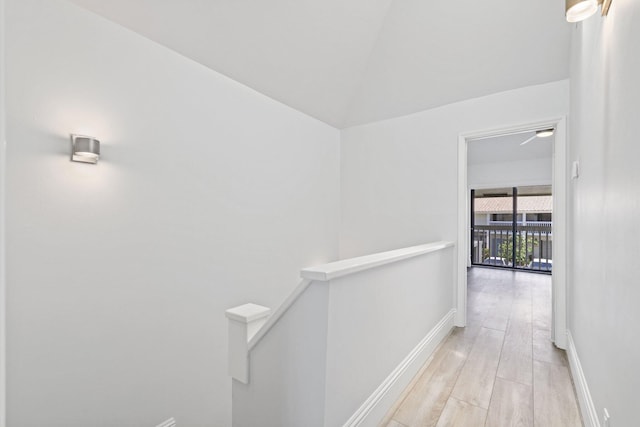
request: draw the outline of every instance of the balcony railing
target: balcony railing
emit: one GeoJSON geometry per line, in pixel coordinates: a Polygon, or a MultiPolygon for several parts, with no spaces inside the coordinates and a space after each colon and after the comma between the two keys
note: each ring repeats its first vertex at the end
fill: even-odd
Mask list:
{"type": "Polygon", "coordinates": [[[552,272],[552,254],[553,244],[551,222],[537,222],[533,223],[527,222],[528,225],[516,224],[516,231],[514,240],[513,225],[510,221],[503,224],[493,224],[487,225],[475,225],[472,231],[473,241],[471,264],[547,272],[552,272]],[[515,239],[515,263],[513,248],[515,239]]]}
{"type": "MultiPolygon", "coordinates": [[[[526,221],[526,223],[521,222],[523,221],[518,221],[517,223],[518,225],[545,226],[551,227],[552,225],[552,221],[526,221]]],[[[506,225],[511,226],[512,222],[510,221],[489,221],[489,225],[506,225]]]]}

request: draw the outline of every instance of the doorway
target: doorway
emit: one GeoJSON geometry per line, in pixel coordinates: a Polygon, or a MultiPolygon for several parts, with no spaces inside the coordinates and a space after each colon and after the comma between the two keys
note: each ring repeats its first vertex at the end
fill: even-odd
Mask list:
{"type": "MultiPolygon", "coordinates": [[[[567,129],[565,117],[556,118],[507,127],[476,131],[460,134],[458,140],[458,227],[456,281],[456,316],[455,320],[456,326],[462,327],[466,326],[467,288],[467,269],[471,264],[469,249],[471,245],[471,236],[469,232],[470,216],[470,197],[467,160],[469,142],[484,139],[508,135],[524,134],[551,128],[555,129],[555,139],[553,145],[552,169],[553,205],[553,221],[552,225],[553,243],[552,296],[552,319],[551,338],[557,347],[564,349],[567,343],[566,326],[566,201],[567,173],[566,136],[567,129]]],[[[500,188],[500,185],[489,186],[485,183],[484,188],[500,188]]],[[[515,186],[526,186],[532,183],[522,182],[515,186]]]]}

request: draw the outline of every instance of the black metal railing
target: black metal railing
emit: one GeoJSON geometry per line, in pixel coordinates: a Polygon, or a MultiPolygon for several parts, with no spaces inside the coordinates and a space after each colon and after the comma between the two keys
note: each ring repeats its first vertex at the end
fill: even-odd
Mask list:
{"type": "Polygon", "coordinates": [[[472,255],[471,259],[473,265],[487,265],[499,267],[538,271],[551,273],[552,269],[552,260],[553,244],[551,223],[516,225],[514,234],[514,225],[474,225],[472,232],[472,255]]]}

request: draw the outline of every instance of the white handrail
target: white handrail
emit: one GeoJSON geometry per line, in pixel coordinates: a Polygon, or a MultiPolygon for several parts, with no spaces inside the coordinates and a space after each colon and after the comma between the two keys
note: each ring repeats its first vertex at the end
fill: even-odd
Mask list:
{"type": "Polygon", "coordinates": [[[326,281],[383,265],[399,261],[454,246],[454,242],[444,241],[440,241],[431,243],[410,247],[389,251],[343,260],[301,270],[301,276],[311,280],[326,281]]]}
{"type": "Polygon", "coordinates": [[[454,324],[453,294],[448,289],[454,285],[454,244],[446,240],[328,263],[300,270],[302,279],[281,305],[272,312],[268,307],[249,303],[226,310],[229,330],[229,374],[233,380],[234,420],[237,414],[238,425],[303,425],[310,419],[321,420],[328,425],[342,425],[352,412],[353,426],[364,420],[377,419],[381,408],[396,398],[394,393],[405,387],[428,355],[454,324]],[[327,393],[329,385],[343,391],[340,396],[327,393]],[[272,392],[274,380],[287,394],[272,392]],[[377,362],[370,362],[370,354],[384,353],[377,362]],[[375,382],[376,377],[385,381],[378,386],[375,382]],[[385,349],[389,344],[394,350],[385,349]]]}
{"type": "Polygon", "coordinates": [[[266,334],[279,320],[300,296],[312,281],[304,278],[288,297],[268,319],[267,321],[249,341],[248,346],[249,353],[266,334]]]}
{"type": "Polygon", "coordinates": [[[250,352],[289,309],[305,290],[313,280],[318,281],[326,281],[383,265],[407,259],[446,248],[455,246],[453,242],[445,241],[440,241],[431,243],[358,257],[338,261],[301,270],[301,275],[303,279],[294,290],[252,338],[248,341],[248,351],[250,352]]]}

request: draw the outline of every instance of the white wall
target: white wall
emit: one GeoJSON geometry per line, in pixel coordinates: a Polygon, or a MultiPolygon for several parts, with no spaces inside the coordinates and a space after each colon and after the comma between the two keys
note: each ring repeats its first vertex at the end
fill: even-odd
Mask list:
{"type": "MultiPolygon", "coordinates": [[[[325,427],[342,426],[429,333],[454,307],[452,289],[454,284],[452,267],[455,261],[454,248],[450,247],[441,250],[330,281],[326,372],[325,427]]],[[[453,325],[452,315],[443,336],[439,336],[427,351],[419,356],[423,362],[409,368],[414,370],[407,377],[398,379],[403,385],[384,401],[382,415],[393,405],[409,381],[417,372],[431,352],[448,333],[453,325]]],[[[379,419],[364,423],[363,425],[378,425],[379,419]]]]}
{"type": "Polygon", "coordinates": [[[637,164],[640,153],[639,135],[640,65],[640,3],[632,0],[616,0],[612,4],[608,18],[602,18],[597,15],[574,27],[572,53],[571,109],[572,113],[569,161],[578,159],[580,163],[580,178],[571,182],[569,223],[572,227],[569,241],[570,267],[568,324],[600,419],[605,406],[611,414],[611,426],[629,426],[637,424],[638,405],[637,392],[640,387],[640,342],[638,335],[640,290],[636,266],[640,257],[638,213],[640,209],[640,170],[637,164]]]}
{"type": "Polygon", "coordinates": [[[336,265],[319,266],[316,270],[340,275],[327,281],[313,280],[302,294],[254,347],[250,355],[249,384],[233,381],[233,427],[333,427],[345,425],[356,412],[363,426],[377,425],[430,355],[453,326],[453,264],[455,260],[454,248],[449,246],[408,258],[382,263],[388,254],[380,254],[372,264],[358,258],[340,268],[347,272],[344,276],[336,265]],[[374,393],[377,399],[367,413],[357,411],[374,393]],[[386,393],[375,394],[378,388],[384,384],[386,393]],[[393,381],[386,381],[393,372],[393,381]]]}
{"type": "Polygon", "coordinates": [[[552,158],[545,159],[533,159],[494,163],[473,164],[468,164],[467,177],[469,188],[482,188],[512,186],[543,185],[552,185],[552,158]]]}
{"type": "Polygon", "coordinates": [[[8,413],[10,426],[153,426],[172,416],[184,427],[230,425],[231,381],[226,372],[227,333],[224,309],[250,301],[275,308],[298,282],[299,268],[336,259],[339,212],[339,131],[259,94],[146,39],[68,3],[60,0],[7,0],[8,167],[7,174],[8,392],[8,413]],[[102,158],[97,166],[69,162],[69,134],[86,133],[102,139],[102,158]]]}
{"type": "Polygon", "coordinates": [[[555,137],[535,138],[534,132],[526,132],[487,138],[470,140],[467,145],[467,183],[470,188],[491,188],[536,185],[551,185],[553,176],[553,157],[555,137]]]}
{"type": "Polygon", "coordinates": [[[402,117],[342,130],[341,199],[342,218],[340,252],[342,258],[412,245],[427,241],[457,240],[457,146],[459,133],[498,128],[561,117],[568,113],[569,81],[561,81],[552,83],[524,88],[469,100],[402,117]]]}
{"type": "Polygon", "coordinates": [[[325,426],[326,375],[328,322],[330,290],[326,283],[312,282],[261,341],[256,344],[249,357],[249,385],[233,380],[233,427],[320,427],[325,426]]]}

